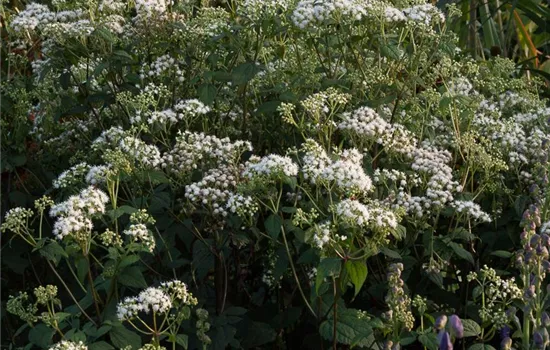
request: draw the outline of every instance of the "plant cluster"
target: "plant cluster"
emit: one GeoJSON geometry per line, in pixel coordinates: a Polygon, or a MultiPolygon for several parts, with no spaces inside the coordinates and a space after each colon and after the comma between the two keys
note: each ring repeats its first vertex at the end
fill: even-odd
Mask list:
{"type": "Polygon", "coordinates": [[[2,117],[2,256],[5,342],[26,349],[224,349],[228,348],[397,349],[418,346],[432,350],[459,347],[471,349],[542,349],[550,344],[547,278],[550,266],[549,108],[539,92],[544,82],[521,74],[514,62],[500,57],[478,62],[460,49],[457,37],[446,25],[460,13],[454,5],[441,9],[419,0],[236,0],[219,2],[151,0],[55,0],[50,3],[29,3],[17,10],[3,4],[2,117]]]}

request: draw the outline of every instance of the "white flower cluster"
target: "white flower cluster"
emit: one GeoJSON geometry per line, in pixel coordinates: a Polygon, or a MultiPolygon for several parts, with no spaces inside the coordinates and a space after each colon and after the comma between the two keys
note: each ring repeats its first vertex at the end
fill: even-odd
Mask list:
{"type": "Polygon", "coordinates": [[[346,113],[342,115],[342,120],[338,126],[339,129],[346,131],[352,131],[359,136],[367,138],[381,144],[383,143],[382,136],[386,135],[391,128],[391,124],[384,119],[373,109],[369,107],[360,107],[352,113],[346,113]]]}
{"type": "Polygon", "coordinates": [[[122,1],[112,0],[102,0],[99,4],[98,10],[103,13],[118,13],[126,8],[127,4],[126,3],[122,1]]]}
{"type": "Polygon", "coordinates": [[[162,155],[162,167],[168,169],[173,173],[185,176],[191,171],[213,162],[214,166],[225,163],[230,164],[235,164],[238,160],[243,152],[253,150],[249,141],[237,141],[233,142],[228,138],[221,139],[214,136],[187,131],[178,134],[174,148],[162,155]]]}
{"type": "Polygon", "coordinates": [[[329,20],[335,20],[342,19],[352,21],[358,21],[373,14],[376,5],[380,6],[378,2],[363,0],[302,0],[298,2],[292,14],[292,22],[299,28],[304,29],[315,26],[317,24],[321,24],[329,20]]]}
{"type": "Polygon", "coordinates": [[[445,22],[445,17],[443,13],[436,7],[430,4],[420,4],[403,10],[406,17],[411,21],[427,26],[429,26],[435,23],[441,23],[445,22]]]}
{"type": "Polygon", "coordinates": [[[64,340],[61,341],[49,347],[49,350],[88,350],[88,348],[82,341],[76,342],[64,340]]]}
{"type": "Polygon", "coordinates": [[[369,226],[371,215],[370,211],[368,207],[362,203],[356,200],[349,199],[345,199],[337,204],[335,207],[335,214],[346,223],[351,226],[356,227],[360,227],[365,228],[369,226]]]}
{"type": "Polygon", "coordinates": [[[143,20],[151,19],[153,17],[157,17],[163,14],[167,11],[167,7],[173,2],[170,0],[136,0],[135,2],[137,14],[138,19],[143,20]]]}
{"type": "Polygon", "coordinates": [[[365,138],[369,141],[378,143],[384,146],[389,151],[410,156],[410,153],[415,149],[417,141],[410,132],[402,125],[396,123],[392,124],[389,123],[370,107],[361,107],[351,113],[343,113],[342,120],[338,126],[338,128],[352,135],[356,135],[361,139],[365,138]]]}
{"type": "Polygon", "coordinates": [[[407,18],[403,12],[403,11],[391,6],[386,6],[384,10],[384,15],[386,22],[401,22],[406,20],[407,18]]]}
{"type": "Polygon", "coordinates": [[[133,242],[141,244],[151,253],[154,251],[156,245],[154,237],[147,228],[145,224],[131,224],[125,232],[124,230],[124,234],[130,237],[133,242]]]}
{"type": "Polygon", "coordinates": [[[346,192],[353,194],[364,194],[372,189],[372,182],[369,176],[364,171],[362,164],[363,155],[357,149],[349,149],[341,152],[340,159],[333,162],[322,170],[318,178],[323,181],[334,182],[336,186],[346,192]]]}
{"type": "Polygon", "coordinates": [[[86,183],[93,185],[97,185],[105,183],[111,167],[110,165],[99,165],[97,166],[91,166],[85,177],[86,183]]]}
{"type": "Polygon", "coordinates": [[[208,170],[201,180],[185,187],[185,196],[192,204],[208,207],[214,215],[227,216],[226,204],[229,197],[232,193],[232,190],[236,187],[238,179],[238,169],[223,164],[222,166],[208,170]]]}
{"type": "Polygon", "coordinates": [[[100,136],[93,141],[91,146],[94,151],[103,150],[107,148],[117,147],[122,139],[124,135],[124,129],[119,126],[114,126],[102,132],[100,136]]]}
{"type": "Polygon", "coordinates": [[[227,201],[226,209],[242,218],[252,217],[259,209],[258,205],[252,197],[243,195],[236,193],[231,193],[227,201]]]}
{"type": "Polygon", "coordinates": [[[138,293],[140,294],[135,297],[128,297],[122,302],[118,304],[117,313],[119,320],[130,320],[137,316],[141,312],[148,313],[150,312],[164,314],[170,311],[172,307],[172,301],[170,297],[162,288],[150,287],[138,293]]]}
{"type": "Polygon", "coordinates": [[[471,201],[466,201],[456,200],[451,204],[455,209],[457,213],[464,214],[472,218],[481,222],[491,222],[491,218],[488,214],[481,210],[480,205],[471,201]]]}
{"type": "Polygon", "coordinates": [[[379,231],[385,231],[389,229],[395,229],[398,224],[398,218],[394,212],[381,206],[370,207],[371,224],[372,228],[379,231]]]}
{"type": "Polygon", "coordinates": [[[159,314],[167,314],[173,306],[184,305],[196,305],[197,301],[188,290],[186,284],[178,280],[175,280],[167,282],[163,282],[160,287],[149,287],[142,291],[135,297],[128,297],[118,304],[117,309],[117,315],[120,320],[130,320],[135,317],[141,312],[148,313],[153,312],[159,314]]]}
{"type": "Polygon", "coordinates": [[[301,170],[305,179],[310,181],[313,184],[315,184],[318,178],[326,167],[328,167],[331,162],[331,160],[322,146],[312,139],[308,139],[304,143],[301,148],[304,153],[302,157],[302,161],[301,170]]]}
{"type": "Polygon", "coordinates": [[[289,9],[293,2],[290,0],[243,0],[239,5],[238,11],[243,15],[249,18],[254,21],[258,21],[259,19],[267,17],[273,17],[279,15],[279,11],[285,13],[289,9]]]}
{"type": "Polygon", "coordinates": [[[459,77],[450,83],[448,87],[448,92],[450,96],[468,96],[473,93],[475,93],[475,91],[472,84],[467,78],[463,77],[459,77]]]}
{"type": "Polygon", "coordinates": [[[298,165],[292,161],[291,157],[274,154],[270,154],[261,158],[256,156],[251,157],[249,161],[246,162],[243,174],[244,177],[252,178],[257,177],[273,177],[277,178],[281,176],[285,176],[290,177],[297,176],[298,172],[298,165]]]}
{"type": "Polygon", "coordinates": [[[108,197],[103,191],[91,186],[81,191],[79,195],[74,195],[70,197],[65,201],[53,206],[50,211],[50,215],[57,218],[53,228],[53,234],[60,240],[67,236],[72,236],[76,239],[81,241],[87,239],[87,236],[93,227],[91,219],[94,215],[105,212],[105,206],[108,201],[108,197]]]}
{"type": "Polygon", "coordinates": [[[207,106],[198,99],[188,99],[179,101],[178,101],[174,107],[174,109],[178,114],[178,119],[183,120],[183,119],[192,118],[202,115],[205,115],[211,111],[210,107],[207,106]]]}
{"type": "Polygon", "coordinates": [[[148,167],[155,168],[159,167],[162,162],[161,155],[159,149],[154,145],[150,145],[139,139],[135,137],[130,136],[126,136],[121,139],[120,144],[120,148],[127,154],[133,158],[140,163],[148,167]]]}
{"type": "Polygon", "coordinates": [[[168,74],[171,79],[176,78],[179,82],[183,82],[185,80],[184,73],[181,69],[178,64],[179,62],[168,54],[166,54],[159,57],[152,63],[150,67],[145,64],[142,66],[141,71],[140,78],[145,80],[146,76],[151,77],[158,77],[163,75],[168,74]]]}
{"type": "Polygon", "coordinates": [[[331,226],[332,226],[331,222],[327,221],[316,225],[315,227],[314,234],[312,238],[313,243],[317,248],[322,249],[330,242],[331,236],[331,226]]]}
{"type": "Polygon", "coordinates": [[[30,2],[32,3],[27,4],[24,10],[17,14],[13,19],[11,23],[11,27],[17,32],[33,31],[36,29],[54,21],[55,21],[55,13],[50,11],[46,5],[30,2]]]}
{"type": "Polygon", "coordinates": [[[76,184],[82,181],[85,175],[91,167],[85,162],[82,162],[78,164],[61,173],[58,178],[53,181],[53,187],[58,189],[62,188],[66,188],[76,184]]]}

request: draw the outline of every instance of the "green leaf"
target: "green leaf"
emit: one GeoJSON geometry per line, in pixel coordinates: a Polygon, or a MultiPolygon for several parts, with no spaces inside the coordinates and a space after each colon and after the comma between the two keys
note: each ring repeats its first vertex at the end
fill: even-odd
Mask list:
{"type": "Polygon", "coordinates": [[[281,217],[279,215],[275,214],[271,214],[264,222],[265,228],[267,232],[273,239],[277,239],[279,234],[280,234],[281,228],[283,222],[281,217]]]}
{"type": "Polygon", "coordinates": [[[114,350],[115,348],[106,342],[104,341],[100,341],[98,342],[93,343],[89,345],[88,346],[88,350],[114,350]]]}
{"type": "Polygon", "coordinates": [[[133,349],[139,349],[141,346],[141,337],[137,334],[125,328],[122,324],[119,323],[114,325],[109,334],[110,335],[111,343],[117,348],[124,348],[131,344],[133,349]]]}
{"type": "Polygon", "coordinates": [[[511,258],[513,255],[513,253],[506,251],[500,250],[495,251],[491,252],[491,255],[503,258],[511,258]]]}
{"type": "Polygon", "coordinates": [[[60,75],[59,79],[61,87],[63,90],[67,90],[69,88],[70,82],[70,72],[67,68],[67,71],[65,71],[60,75]]]}
{"type": "Polygon", "coordinates": [[[469,319],[462,319],[462,322],[464,330],[464,337],[470,337],[479,335],[481,333],[481,329],[480,325],[473,320],[469,319]]]}
{"type": "Polygon", "coordinates": [[[28,336],[29,342],[37,346],[42,348],[46,348],[52,344],[52,338],[55,332],[55,331],[44,324],[38,324],[31,328],[28,336]]]}
{"type": "Polygon", "coordinates": [[[84,282],[89,270],[89,263],[87,259],[83,257],[78,258],[76,261],[77,275],[80,282],[84,282]]]}
{"type": "Polygon", "coordinates": [[[496,350],[495,348],[490,345],[486,344],[478,343],[479,344],[475,344],[469,347],[468,350],[496,350]]]}
{"type": "Polygon", "coordinates": [[[381,252],[386,256],[390,258],[395,259],[401,260],[402,259],[401,255],[397,252],[386,247],[382,247],[384,248],[381,248],[381,252]]]}
{"type": "Polygon", "coordinates": [[[148,286],[142,273],[140,269],[136,266],[131,266],[124,269],[118,276],[118,280],[121,284],[129,287],[140,288],[145,288],[148,286]]]}
{"type": "Polygon", "coordinates": [[[131,61],[133,60],[133,58],[128,52],[121,50],[116,50],[113,52],[113,56],[122,60],[126,60],[131,61]]]}
{"type": "Polygon", "coordinates": [[[329,276],[336,276],[339,274],[341,267],[341,259],[337,258],[324,258],[320,263],[317,268],[316,285],[316,293],[318,293],[319,289],[322,284],[324,279],[329,276]]]}
{"type": "Polygon", "coordinates": [[[197,279],[202,280],[207,275],[210,270],[214,268],[215,262],[214,257],[210,250],[208,246],[200,240],[196,240],[193,246],[193,258],[192,265],[196,271],[197,279]]]}
{"type": "Polygon", "coordinates": [[[368,271],[367,269],[366,262],[362,261],[354,260],[348,260],[345,264],[345,268],[351,281],[355,287],[355,292],[354,296],[357,296],[360,290],[366,279],[368,271]]]}
{"type": "Polygon", "coordinates": [[[212,105],[215,99],[217,94],[217,90],[213,84],[203,84],[199,86],[198,91],[198,98],[204,103],[208,105],[212,105]]]}
{"type": "Polygon", "coordinates": [[[135,208],[127,205],[124,205],[108,212],[109,216],[113,219],[117,219],[118,218],[124,214],[131,214],[139,210],[135,208]]]}
{"type": "Polygon", "coordinates": [[[62,257],[68,258],[68,255],[62,247],[56,241],[52,241],[47,245],[46,245],[39,250],[40,254],[41,255],[47,259],[54,262],[55,265],[57,265],[62,257]]]}
{"type": "Polygon", "coordinates": [[[463,248],[462,246],[455,242],[450,242],[449,245],[455,253],[456,255],[472,264],[474,264],[474,260],[472,254],[463,248]]]}
{"type": "Polygon", "coordinates": [[[438,342],[437,337],[435,333],[429,332],[431,333],[424,333],[419,335],[418,338],[419,342],[423,345],[430,350],[437,350],[438,348],[438,342]]]}
{"type": "Polygon", "coordinates": [[[232,77],[233,83],[237,85],[241,85],[246,83],[253,79],[253,78],[259,70],[255,63],[247,62],[248,63],[243,63],[238,66],[234,69],[232,73],[232,77]]]}
{"type": "Polygon", "coordinates": [[[401,56],[401,51],[397,45],[390,43],[386,43],[388,44],[381,44],[380,48],[380,52],[383,57],[392,58],[390,59],[396,60],[400,60],[401,56]]]}
{"type": "MultiPolygon", "coordinates": [[[[363,347],[368,346],[368,338],[373,332],[369,320],[362,315],[358,310],[352,309],[338,308],[337,312],[336,333],[336,339],[338,343],[363,347]]],[[[333,313],[328,314],[330,318],[324,321],[320,326],[319,331],[321,336],[325,339],[329,341],[333,340],[334,321],[332,317],[333,313]]]]}
{"type": "Polygon", "coordinates": [[[176,343],[181,346],[185,349],[188,349],[188,335],[184,334],[178,334],[176,337],[176,343]]]}
{"type": "Polygon", "coordinates": [[[242,341],[242,346],[247,349],[258,347],[265,344],[269,343],[275,340],[277,334],[273,328],[266,323],[256,322],[251,322],[247,328],[247,335],[242,341]]]}
{"type": "Polygon", "coordinates": [[[121,260],[119,264],[119,269],[121,269],[131,265],[138,261],[139,261],[139,255],[127,255],[129,256],[124,256],[121,260]]]}

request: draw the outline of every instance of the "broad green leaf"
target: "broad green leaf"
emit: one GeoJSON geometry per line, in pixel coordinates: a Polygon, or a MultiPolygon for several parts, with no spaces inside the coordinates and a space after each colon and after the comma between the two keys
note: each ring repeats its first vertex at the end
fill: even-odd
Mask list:
{"type": "Polygon", "coordinates": [[[87,276],[89,269],[89,263],[87,259],[83,257],[80,257],[80,258],[76,260],[76,266],[78,279],[79,279],[81,283],[83,283],[87,276]]]}
{"type": "MultiPolygon", "coordinates": [[[[336,339],[338,343],[342,344],[358,346],[367,346],[369,337],[373,331],[368,319],[361,314],[359,310],[352,309],[338,308],[337,311],[336,334],[336,339]]],[[[334,321],[332,311],[329,314],[329,319],[325,320],[320,326],[319,331],[323,338],[329,341],[333,340],[334,321]]]]}
{"type": "Polygon", "coordinates": [[[118,276],[118,280],[121,284],[129,287],[138,288],[145,288],[148,286],[142,273],[140,269],[136,266],[131,266],[124,269],[118,276]]]}
{"type": "Polygon", "coordinates": [[[184,334],[178,334],[176,337],[176,343],[181,346],[185,349],[188,349],[188,335],[184,334]]]}
{"type": "Polygon", "coordinates": [[[282,218],[278,215],[276,214],[272,214],[264,221],[265,228],[267,232],[273,239],[277,239],[280,233],[282,224],[283,224],[282,218]]]}
{"type": "Polygon", "coordinates": [[[348,260],[345,264],[345,268],[351,281],[355,287],[355,292],[354,294],[356,297],[360,290],[366,279],[368,271],[367,269],[366,262],[362,261],[352,260],[348,260]]]}
{"type": "Polygon", "coordinates": [[[242,346],[248,349],[257,347],[274,341],[277,335],[276,331],[270,326],[266,323],[256,322],[251,322],[247,328],[247,333],[246,337],[242,341],[242,346]]]}
{"type": "Polygon", "coordinates": [[[324,258],[320,263],[317,268],[316,285],[316,293],[318,293],[319,289],[323,282],[326,277],[339,275],[342,261],[338,258],[324,258]]]}
{"type": "Polygon", "coordinates": [[[216,87],[212,84],[203,84],[199,86],[198,91],[198,96],[200,100],[204,103],[208,105],[212,105],[216,97],[217,93],[216,87]]]}
{"type": "Polygon", "coordinates": [[[54,262],[55,265],[57,265],[62,257],[68,258],[68,255],[62,247],[55,241],[51,241],[51,242],[43,247],[39,250],[40,254],[41,255],[47,259],[54,262]]]}
{"type": "Polygon", "coordinates": [[[474,320],[468,319],[462,319],[462,322],[464,330],[464,337],[468,337],[475,336],[479,335],[481,332],[481,327],[474,320]]]}
{"type": "Polygon", "coordinates": [[[463,248],[462,246],[455,242],[450,242],[449,245],[456,255],[472,264],[474,264],[474,260],[472,254],[463,248]]]}
{"type": "Polygon", "coordinates": [[[104,341],[100,341],[88,345],[88,350],[114,350],[115,348],[106,342],[104,341]]]}
{"type": "Polygon", "coordinates": [[[237,85],[241,85],[246,83],[250,81],[256,74],[259,70],[255,63],[247,62],[248,63],[243,63],[236,67],[232,72],[232,77],[233,83],[237,85]]]}
{"type": "Polygon", "coordinates": [[[427,348],[427,349],[432,350],[437,350],[438,348],[438,342],[437,337],[435,333],[430,332],[428,333],[424,333],[419,335],[418,338],[419,342],[427,348]]]}
{"type": "Polygon", "coordinates": [[[47,348],[52,342],[52,338],[55,332],[52,328],[49,327],[44,324],[40,323],[31,328],[28,336],[29,342],[41,348],[47,348]]]}
{"type": "Polygon", "coordinates": [[[131,344],[133,349],[139,349],[141,346],[141,337],[137,334],[127,329],[121,324],[117,322],[113,327],[109,333],[112,345],[113,345],[117,348],[124,348],[131,344]]]}
{"type": "Polygon", "coordinates": [[[506,251],[500,250],[495,251],[491,252],[491,255],[503,258],[511,258],[513,255],[513,253],[506,251]]]}

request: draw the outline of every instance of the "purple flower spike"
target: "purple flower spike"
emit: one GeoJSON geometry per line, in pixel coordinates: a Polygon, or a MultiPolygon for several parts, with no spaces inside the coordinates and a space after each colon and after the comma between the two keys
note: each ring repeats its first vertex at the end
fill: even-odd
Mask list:
{"type": "Polygon", "coordinates": [[[451,337],[448,332],[442,331],[440,331],[439,338],[440,338],[439,345],[439,350],[453,350],[453,345],[451,341],[451,337]]]}
{"type": "Polygon", "coordinates": [[[463,337],[464,333],[464,330],[462,322],[460,318],[456,315],[451,315],[449,319],[450,325],[454,336],[459,339],[463,337]]]}

